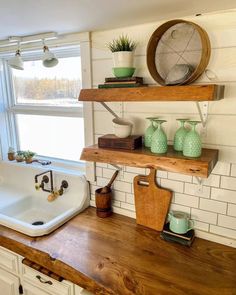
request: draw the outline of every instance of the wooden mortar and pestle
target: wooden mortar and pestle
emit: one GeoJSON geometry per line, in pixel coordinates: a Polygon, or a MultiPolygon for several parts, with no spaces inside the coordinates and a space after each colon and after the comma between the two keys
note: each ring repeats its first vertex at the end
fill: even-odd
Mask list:
{"type": "Polygon", "coordinates": [[[108,217],[112,214],[111,203],[112,197],[112,193],[111,186],[116,178],[119,172],[119,170],[116,170],[108,184],[105,187],[97,189],[95,192],[96,211],[98,217],[99,217],[103,218],[108,217]]]}

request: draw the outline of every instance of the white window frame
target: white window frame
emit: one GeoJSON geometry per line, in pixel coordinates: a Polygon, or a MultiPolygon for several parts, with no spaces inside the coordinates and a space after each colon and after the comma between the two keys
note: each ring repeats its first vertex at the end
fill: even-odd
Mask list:
{"type": "MultiPolygon", "coordinates": [[[[82,107],[62,107],[46,106],[42,105],[38,106],[33,105],[19,104],[15,105],[12,80],[12,76],[6,61],[3,61],[4,72],[6,73],[5,77],[0,82],[0,84],[2,91],[1,95],[3,99],[3,103],[0,109],[1,142],[1,158],[6,161],[7,157],[7,151],[9,146],[13,146],[19,148],[18,136],[16,120],[16,114],[48,115],[70,117],[84,117],[84,133],[85,145],[90,145],[94,143],[93,122],[93,103],[84,103],[82,107]]],[[[80,45],[81,67],[82,88],[91,88],[91,52],[90,33],[82,33],[80,34],[76,34],[76,40],[70,45],[70,39],[68,36],[66,46],[73,45],[80,45]]],[[[63,167],[63,169],[76,169],[80,171],[86,171],[87,179],[93,181],[95,176],[94,164],[63,160],[50,158],[54,166],[59,167],[63,167]]],[[[59,58],[69,57],[73,51],[68,46],[68,49],[63,50],[54,50],[59,58]]],[[[43,55],[37,56],[34,52],[31,57],[23,59],[26,60],[32,60],[33,56],[35,60],[43,55]]],[[[58,46],[63,47],[63,39],[58,46]]],[[[71,39],[75,39],[75,35],[73,35],[71,39]]],[[[43,157],[41,158],[49,159],[48,157],[43,157]]]]}

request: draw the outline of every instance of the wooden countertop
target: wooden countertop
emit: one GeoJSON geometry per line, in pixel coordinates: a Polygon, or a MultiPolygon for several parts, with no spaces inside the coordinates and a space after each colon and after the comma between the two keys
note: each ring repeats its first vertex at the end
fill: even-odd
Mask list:
{"type": "Polygon", "coordinates": [[[106,219],[97,218],[94,208],[89,208],[48,236],[32,238],[0,225],[0,245],[29,259],[96,294],[107,295],[107,294],[124,295],[136,294],[142,295],[207,294],[231,294],[236,294],[236,249],[200,239],[196,239],[191,248],[166,242],[160,239],[159,232],[137,225],[133,219],[116,214],[106,219]]]}

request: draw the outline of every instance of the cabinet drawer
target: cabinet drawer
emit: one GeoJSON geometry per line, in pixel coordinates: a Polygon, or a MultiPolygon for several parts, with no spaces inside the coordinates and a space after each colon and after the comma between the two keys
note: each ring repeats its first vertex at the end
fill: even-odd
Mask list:
{"type": "Polygon", "coordinates": [[[94,295],[92,293],[84,289],[77,285],[75,285],[75,295],[94,295]]]}
{"type": "Polygon", "coordinates": [[[22,271],[23,271],[22,275],[23,281],[28,282],[32,285],[33,285],[51,294],[60,295],[73,295],[73,284],[69,282],[64,280],[61,282],[55,280],[50,277],[39,272],[25,265],[22,265],[22,271]]]}
{"type": "Polygon", "coordinates": [[[0,246],[0,267],[1,267],[13,273],[18,274],[19,272],[18,262],[18,258],[17,254],[14,253],[0,246]]]}

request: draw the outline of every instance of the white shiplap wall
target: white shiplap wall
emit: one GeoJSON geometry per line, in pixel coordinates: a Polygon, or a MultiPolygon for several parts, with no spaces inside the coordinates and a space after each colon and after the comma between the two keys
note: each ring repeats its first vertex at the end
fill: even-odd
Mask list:
{"type": "MultiPolygon", "coordinates": [[[[236,103],[236,9],[197,17],[185,18],[202,26],[207,32],[211,40],[212,52],[208,68],[214,76],[210,81],[204,73],[196,83],[211,83],[224,84],[226,88],[224,100],[209,103],[209,114],[206,133],[203,138],[204,147],[220,149],[220,160],[209,178],[205,180],[203,187],[199,186],[194,177],[162,171],[158,171],[158,183],[162,186],[172,189],[174,193],[171,208],[188,212],[195,221],[195,226],[198,236],[221,243],[236,247],[236,163],[236,103]]],[[[146,64],[146,46],[152,33],[162,22],[158,22],[113,30],[92,33],[92,57],[93,87],[97,87],[98,83],[103,83],[105,77],[112,76],[112,62],[111,53],[107,50],[106,45],[109,41],[123,33],[138,41],[139,45],[135,53],[136,76],[143,76],[147,84],[156,84],[149,74],[146,64]]],[[[135,123],[134,134],[143,134],[147,126],[146,117],[156,115],[163,117],[168,121],[164,127],[167,133],[169,142],[171,142],[177,127],[176,118],[183,117],[195,118],[199,119],[195,103],[189,102],[159,102],[135,103],[109,103],[109,105],[118,115],[127,117],[135,123]]],[[[135,217],[134,199],[132,182],[134,175],[148,173],[148,169],[124,167],[114,185],[115,192],[113,207],[115,212],[130,216],[135,217]]],[[[98,104],[94,104],[95,138],[106,133],[113,133],[112,122],[112,116],[98,104]]],[[[96,173],[98,180],[91,185],[92,191],[91,202],[94,206],[94,193],[95,189],[106,184],[114,171],[113,167],[107,164],[97,164],[96,173]]]]}

